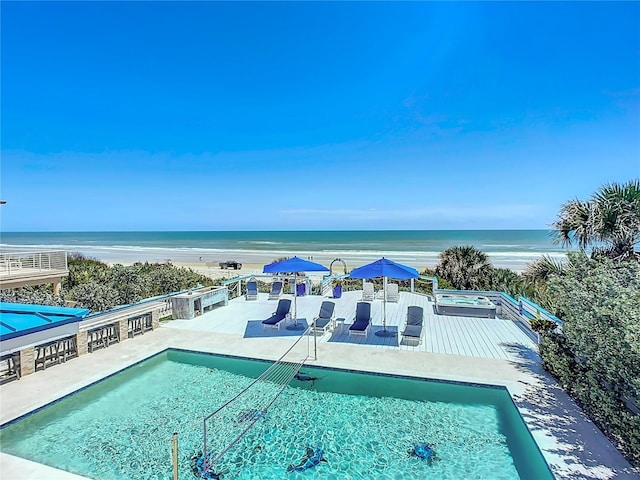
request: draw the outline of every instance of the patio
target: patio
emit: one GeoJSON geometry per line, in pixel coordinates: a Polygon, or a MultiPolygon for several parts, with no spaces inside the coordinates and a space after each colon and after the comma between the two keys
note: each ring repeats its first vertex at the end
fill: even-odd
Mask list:
{"type": "MultiPolygon", "coordinates": [[[[517,361],[523,348],[535,353],[537,347],[531,332],[526,332],[522,326],[510,320],[441,315],[436,313],[431,297],[417,293],[400,292],[398,303],[386,303],[386,321],[387,329],[398,334],[391,337],[379,337],[374,333],[383,328],[383,300],[377,297],[372,303],[372,326],[367,336],[349,336],[348,328],[354,317],[357,302],[361,299],[362,291],[349,291],[337,300],[319,296],[303,296],[297,298],[297,311],[298,323],[306,327],[318,313],[323,300],[335,301],[335,318],[345,318],[344,325],[338,324],[334,330],[317,337],[318,345],[326,342],[359,345],[383,349],[393,349],[517,361]],[[422,343],[418,346],[399,345],[400,334],[404,327],[407,309],[411,305],[423,306],[425,317],[422,343]]],[[[278,330],[270,328],[265,329],[261,322],[270,316],[277,306],[277,300],[267,300],[267,294],[261,292],[257,300],[248,301],[241,297],[231,300],[228,306],[214,309],[196,318],[187,320],[174,320],[164,324],[165,327],[185,330],[238,335],[245,339],[300,336],[305,330],[291,330],[283,327],[278,330]]],[[[287,320],[287,326],[291,326],[294,320],[287,320]]],[[[291,294],[280,297],[292,299],[291,294]]]]}
{"type": "MultiPolygon", "coordinates": [[[[349,336],[346,328],[318,337],[318,360],[307,360],[312,365],[453,381],[495,385],[507,388],[533,436],[557,478],[571,478],[583,480],[611,478],[628,479],[637,478],[637,473],[594,425],[587,421],[578,407],[540,367],[535,344],[517,324],[507,320],[435,315],[431,299],[424,295],[401,292],[398,304],[387,304],[387,327],[396,331],[403,326],[408,305],[419,305],[425,308],[425,337],[419,347],[398,346],[398,337],[380,338],[373,333],[382,327],[382,299],[374,299],[372,311],[373,328],[367,337],[349,336]]],[[[227,306],[219,307],[193,319],[168,321],[149,334],[102,349],[2,386],[0,420],[3,424],[168,348],[174,348],[228,355],[275,360],[288,349],[302,331],[263,329],[261,322],[275,310],[278,301],[267,301],[267,294],[260,294],[258,301],[247,301],[242,297],[231,300],[227,306]]],[[[0,474],[4,478],[47,478],[64,480],[81,477],[0,452],[0,474]]],[[[335,316],[347,319],[345,325],[351,324],[361,292],[345,292],[342,298],[336,300],[335,316]]],[[[300,323],[310,322],[318,312],[323,296],[298,297],[298,315],[300,323]]]]}

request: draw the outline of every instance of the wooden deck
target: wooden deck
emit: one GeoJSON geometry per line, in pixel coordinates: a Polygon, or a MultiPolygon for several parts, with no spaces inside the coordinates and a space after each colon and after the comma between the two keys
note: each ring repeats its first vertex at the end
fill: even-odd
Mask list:
{"type": "MultiPolygon", "coordinates": [[[[277,300],[267,300],[267,294],[260,293],[258,300],[246,301],[243,297],[231,300],[228,306],[217,308],[192,320],[174,320],[167,323],[166,327],[197,331],[216,332],[239,335],[246,339],[257,338],[292,337],[299,336],[318,313],[323,300],[335,301],[335,318],[345,318],[345,325],[318,337],[318,342],[338,342],[373,348],[396,349],[509,360],[521,360],[523,348],[536,353],[537,345],[528,332],[511,320],[448,316],[436,314],[431,298],[424,295],[400,292],[399,303],[386,303],[386,328],[397,335],[390,337],[381,337],[374,334],[383,328],[383,301],[377,298],[372,304],[372,325],[367,336],[349,335],[348,328],[354,317],[357,303],[361,298],[361,292],[344,292],[342,299],[333,299],[317,296],[297,297],[297,321],[302,329],[291,329],[293,320],[278,329],[264,328],[261,322],[275,311],[277,300]],[[407,309],[411,305],[423,306],[425,314],[424,336],[420,346],[399,345],[400,333],[404,327],[407,309]]],[[[289,295],[284,295],[280,298],[294,298],[289,295]]]]}

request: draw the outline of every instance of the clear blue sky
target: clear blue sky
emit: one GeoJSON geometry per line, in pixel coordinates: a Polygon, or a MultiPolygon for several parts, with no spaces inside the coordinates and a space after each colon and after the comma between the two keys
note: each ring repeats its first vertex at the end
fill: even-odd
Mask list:
{"type": "Polygon", "coordinates": [[[411,3],[328,3],[2,2],[1,7],[1,161],[2,231],[364,229],[547,228],[563,203],[575,197],[585,199],[603,183],[640,177],[640,3],[589,2],[411,3]]]}

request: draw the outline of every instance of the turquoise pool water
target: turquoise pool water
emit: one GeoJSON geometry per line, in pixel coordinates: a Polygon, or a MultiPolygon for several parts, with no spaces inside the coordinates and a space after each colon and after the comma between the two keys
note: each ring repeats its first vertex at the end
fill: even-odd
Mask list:
{"type": "Polygon", "coordinates": [[[485,306],[493,306],[493,304],[487,297],[481,296],[451,295],[453,294],[438,294],[436,296],[438,304],[447,305],[462,305],[485,306]]]}
{"type": "MultiPolygon", "coordinates": [[[[547,466],[506,391],[500,388],[488,388],[325,369],[304,368],[304,372],[319,379],[314,382],[293,381],[269,411],[225,457],[215,469],[224,472],[224,479],[475,479],[552,479],[547,466]],[[327,462],[301,473],[286,473],[287,465],[301,462],[307,446],[318,446],[324,449],[327,462]],[[413,445],[421,442],[431,443],[440,459],[431,465],[407,454],[413,445]]],[[[181,479],[193,478],[190,465],[191,456],[202,448],[202,418],[247,385],[271,365],[265,362],[172,350],[168,350],[4,427],[0,432],[0,441],[4,452],[95,479],[172,479],[171,440],[173,431],[179,433],[179,471],[181,479]]]]}

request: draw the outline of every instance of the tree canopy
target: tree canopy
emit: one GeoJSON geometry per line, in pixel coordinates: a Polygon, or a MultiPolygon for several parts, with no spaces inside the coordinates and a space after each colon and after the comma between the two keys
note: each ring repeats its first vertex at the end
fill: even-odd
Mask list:
{"type": "Polygon", "coordinates": [[[595,255],[602,254],[616,260],[621,260],[638,257],[638,253],[634,250],[640,239],[640,180],[636,179],[623,184],[613,183],[604,185],[586,201],[576,199],[568,202],[562,206],[557,219],[552,226],[555,231],[555,241],[566,246],[576,245],[584,250],[591,246],[595,255]]]}
{"type": "Polygon", "coordinates": [[[485,287],[487,278],[492,270],[492,265],[487,255],[483,252],[472,246],[456,246],[444,250],[440,255],[440,260],[435,270],[436,275],[445,279],[456,289],[464,290],[481,289],[485,287]]]}

